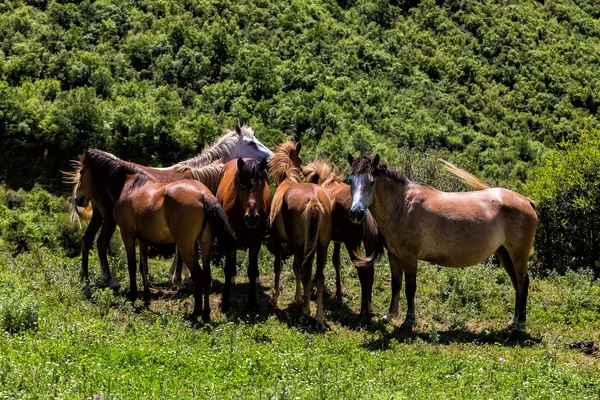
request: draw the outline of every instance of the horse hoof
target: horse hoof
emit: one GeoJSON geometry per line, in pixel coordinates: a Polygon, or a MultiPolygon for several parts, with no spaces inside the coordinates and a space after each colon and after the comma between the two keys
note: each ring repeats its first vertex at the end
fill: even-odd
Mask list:
{"type": "Polygon", "coordinates": [[[230,278],[230,283],[234,285],[236,284],[236,280],[235,276],[234,276],[230,278]]]}
{"type": "Polygon", "coordinates": [[[381,318],[383,322],[390,323],[393,321],[395,315],[387,313],[385,314],[384,314],[382,318],[381,318]]]}
{"type": "Polygon", "coordinates": [[[322,322],[317,322],[316,326],[316,330],[320,333],[323,333],[327,331],[327,326],[322,322]]]}
{"type": "Polygon", "coordinates": [[[114,290],[118,290],[119,287],[112,279],[108,281],[108,286],[109,288],[114,290]]]}
{"type": "Polygon", "coordinates": [[[412,330],[413,325],[413,321],[405,321],[400,325],[400,329],[405,330],[412,330]]]}
{"type": "Polygon", "coordinates": [[[262,285],[260,284],[262,283],[260,277],[258,276],[257,275],[255,283],[258,285],[262,285]]]}

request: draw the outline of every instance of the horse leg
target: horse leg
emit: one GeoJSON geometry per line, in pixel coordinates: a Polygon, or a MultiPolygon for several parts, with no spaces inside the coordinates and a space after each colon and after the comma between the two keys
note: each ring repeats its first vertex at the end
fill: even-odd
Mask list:
{"type": "Polygon", "coordinates": [[[226,256],[225,269],[225,275],[224,290],[223,290],[221,306],[225,309],[229,307],[230,297],[230,288],[232,283],[232,279],[235,275],[236,269],[236,249],[232,249],[227,252],[226,256]]]}
{"type": "MultiPolygon", "coordinates": [[[[202,278],[202,270],[198,262],[196,247],[195,243],[186,241],[185,243],[178,243],[178,249],[183,260],[189,268],[191,277],[194,285],[194,307],[192,315],[195,317],[202,313],[202,289],[203,285],[202,278]]],[[[204,256],[203,261],[204,263],[204,256]]]]}
{"type": "Polygon", "coordinates": [[[108,261],[108,251],[110,243],[110,240],[116,228],[116,223],[113,218],[106,218],[101,228],[97,243],[97,247],[102,277],[103,282],[108,285],[109,288],[116,289],[118,286],[112,278],[108,261]]]}
{"type": "MultiPolygon", "coordinates": [[[[315,275],[317,288],[317,310],[316,314],[317,330],[322,331],[326,329],[324,322],[323,298],[324,280],[324,273],[323,273],[326,263],[328,245],[324,246],[320,245],[317,251],[317,263],[315,275]]],[[[338,260],[339,258],[339,243],[335,243],[338,247],[338,260]]]]}
{"type": "Polygon", "coordinates": [[[149,245],[147,241],[139,239],[141,240],[138,240],[140,253],[140,273],[141,273],[144,290],[143,297],[145,302],[150,302],[150,292],[148,276],[148,247],[149,245]]]}
{"type": "Polygon", "coordinates": [[[302,268],[304,257],[303,248],[297,248],[294,257],[293,270],[295,277],[296,288],[295,293],[295,304],[303,304],[303,297],[301,287],[301,282],[303,278],[302,274],[302,268]]]}
{"type": "Polygon", "coordinates": [[[400,328],[407,329],[411,328],[414,322],[415,318],[414,301],[416,290],[416,284],[417,268],[418,262],[416,259],[410,261],[403,264],[404,268],[404,273],[406,282],[405,285],[405,292],[407,300],[407,311],[405,320],[402,324],[400,328]]]}
{"type": "MultiPolygon", "coordinates": [[[[304,259],[303,255],[300,259],[300,265],[297,276],[297,285],[299,281],[299,277],[302,281],[303,291],[302,300],[302,315],[300,319],[300,323],[303,324],[307,323],[310,317],[310,295],[311,287],[312,264],[314,257],[314,252],[304,259]]],[[[319,298],[319,290],[317,293],[317,298],[319,298]]],[[[296,256],[294,262],[296,263],[297,258],[296,256]]],[[[320,293],[322,297],[322,290],[320,293]]],[[[317,290],[318,288],[318,282],[317,284],[317,290]]],[[[298,296],[298,290],[296,295],[298,296]]]]}
{"type": "Polygon", "coordinates": [[[88,264],[90,247],[92,247],[95,236],[102,225],[103,219],[99,210],[95,208],[92,217],[82,237],[82,254],[80,276],[81,281],[90,279],[89,278],[88,264]]]}
{"type": "MultiPolygon", "coordinates": [[[[213,233],[206,229],[201,233],[200,245],[203,269],[203,277],[204,301],[203,318],[206,322],[210,320],[210,314],[211,310],[210,305],[210,293],[212,280],[210,263],[212,246],[214,239],[213,233]]],[[[197,242],[195,242],[196,246],[194,251],[197,255],[197,242]]]]}
{"type": "Polygon", "coordinates": [[[182,257],[178,247],[176,247],[176,251],[175,255],[170,271],[171,280],[172,284],[172,289],[178,291],[184,288],[182,277],[183,257],[182,257]]]}
{"type": "MultiPolygon", "coordinates": [[[[335,270],[336,276],[336,296],[338,300],[342,298],[343,294],[343,290],[341,281],[340,270],[340,263],[341,265],[340,257],[340,253],[341,243],[337,242],[334,242],[334,245],[332,259],[335,270]]],[[[318,260],[318,254],[317,257],[318,260]]]]}
{"type": "Polygon", "coordinates": [[[122,240],[123,240],[127,255],[128,269],[130,281],[130,291],[128,296],[131,301],[135,301],[137,298],[136,266],[135,245],[135,237],[132,235],[122,230],[121,231],[122,240]]]}
{"type": "Polygon", "coordinates": [[[273,303],[274,307],[277,307],[278,299],[280,292],[280,276],[282,265],[282,253],[281,240],[273,230],[272,239],[273,243],[274,259],[274,282],[273,303]]]}
{"type": "Polygon", "coordinates": [[[248,269],[249,289],[248,296],[249,304],[251,308],[258,308],[258,302],[257,298],[256,287],[258,280],[259,273],[258,262],[258,254],[260,249],[260,245],[249,248],[249,260],[248,269]]]}
{"type": "Polygon", "coordinates": [[[515,310],[512,318],[507,325],[512,328],[518,323],[519,317],[519,311],[521,300],[514,266],[511,258],[509,253],[506,248],[502,246],[496,252],[500,259],[502,265],[508,274],[511,280],[513,287],[515,291],[515,310]]]}
{"type": "Polygon", "coordinates": [[[514,328],[521,329],[524,325],[526,321],[526,307],[529,285],[529,276],[527,271],[527,267],[528,252],[520,255],[510,253],[510,257],[513,263],[514,271],[516,279],[516,292],[517,292],[515,304],[515,314],[513,318],[509,323],[509,328],[514,328]]]}
{"type": "MultiPolygon", "coordinates": [[[[374,269],[373,265],[366,267],[356,268],[361,288],[361,308],[360,315],[366,317],[372,313],[372,288],[374,276],[374,269]]],[[[360,246],[351,244],[352,243],[345,243],[349,256],[354,261],[357,259],[353,252],[360,250],[360,246]]]]}
{"type": "Polygon", "coordinates": [[[390,303],[389,310],[383,315],[383,320],[387,322],[391,322],[398,314],[399,293],[401,289],[402,283],[402,274],[403,272],[401,262],[399,258],[388,251],[388,253],[391,271],[392,295],[390,303]]]}

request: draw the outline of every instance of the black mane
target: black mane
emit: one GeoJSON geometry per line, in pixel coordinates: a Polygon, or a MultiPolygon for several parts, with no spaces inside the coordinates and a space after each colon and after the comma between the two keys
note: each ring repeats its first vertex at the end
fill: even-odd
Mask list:
{"type": "Polygon", "coordinates": [[[266,170],[261,170],[259,161],[253,159],[249,159],[244,161],[244,165],[242,169],[237,171],[235,175],[234,182],[234,186],[237,191],[241,185],[249,187],[251,191],[262,190],[267,179],[267,175],[266,170]]]}

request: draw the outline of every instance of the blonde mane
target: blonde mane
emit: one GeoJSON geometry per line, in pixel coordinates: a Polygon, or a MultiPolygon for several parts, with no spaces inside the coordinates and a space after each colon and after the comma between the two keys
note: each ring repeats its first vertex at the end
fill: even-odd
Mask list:
{"type": "Polygon", "coordinates": [[[239,127],[240,133],[235,130],[228,130],[226,134],[218,139],[213,144],[205,146],[205,147],[200,154],[193,158],[179,162],[174,166],[183,166],[193,168],[198,168],[224,159],[232,152],[239,140],[240,135],[252,138],[254,138],[254,132],[249,126],[245,125],[239,127]]]}
{"type": "Polygon", "coordinates": [[[318,179],[315,183],[324,188],[328,188],[335,183],[342,183],[345,177],[340,173],[338,168],[335,164],[331,165],[325,160],[321,158],[316,158],[304,167],[302,171],[307,182],[314,182],[314,178],[318,179]]]}
{"type": "Polygon", "coordinates": [[[193,179],[198,181],[205,185],[212,193],[215,193],[222,178],[224,163],[217,161],[204,166],[194,167],[190,167],[177,164],[173,166],[173,171],[182,173],[188,170],[192,173],[193,179]]]}
{"type": "Polygon", "coordinates": [[[296,152],[296,144],[291,141],[289,141],[282,144],[276,145],[276,150],[269,162],[269,170],[275,184],[278,185],[282,183],[286,178],[290,180],[291,183],[300,183],[304,181],[304,176],[301,169],[299,167],[295,167],[291,158],[292,151],[296,152]]]}

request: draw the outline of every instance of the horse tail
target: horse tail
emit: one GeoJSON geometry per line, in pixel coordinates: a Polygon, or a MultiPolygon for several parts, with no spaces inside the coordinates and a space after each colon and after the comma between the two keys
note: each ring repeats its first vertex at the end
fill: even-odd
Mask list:
{"type": "Polygon", "coordinates": [[[219,242],[219,244],[225,248],[237,248],[238,243],[233,230],[226,215],[216,198],[212,196],[204,195],[203,198],[203,204],[207,222],[210,226],[219,242]]]}
{"type": "Polygon", "coordinates": [[[489,189],[490,186],[473,175],[466,171],[447,161],[443,159],[438,160],[443,163],[446,170],[452,174],[456,176],[464,183],[472,188],[476,190],[480,190],[489,189]]]}
{"type": "Polygon", "coordinates": [[[325,211],[320,201],[315,198],[311,198],[307,204],[301,216],[304,227],[304,255],[303,264],[307,261],[310,256],[315,253],[318,242],[319,229],[321,225],[325,211]]]}
{"type": "Polygon", "coordinates": [[[365,231],[363,236],[363,240],[366,248],[370,247],[373,249],[373,253],[367,257],[362,256],[359,250],[353,252],[354,256],[356,259],[351,262],[358,268],[363,268],[372,266],[378,257],[383,253],[385,245],[385,240],[379,231],[375,221],[372,217],[370,213],[368,213],[365,225],[365,231]]]}

